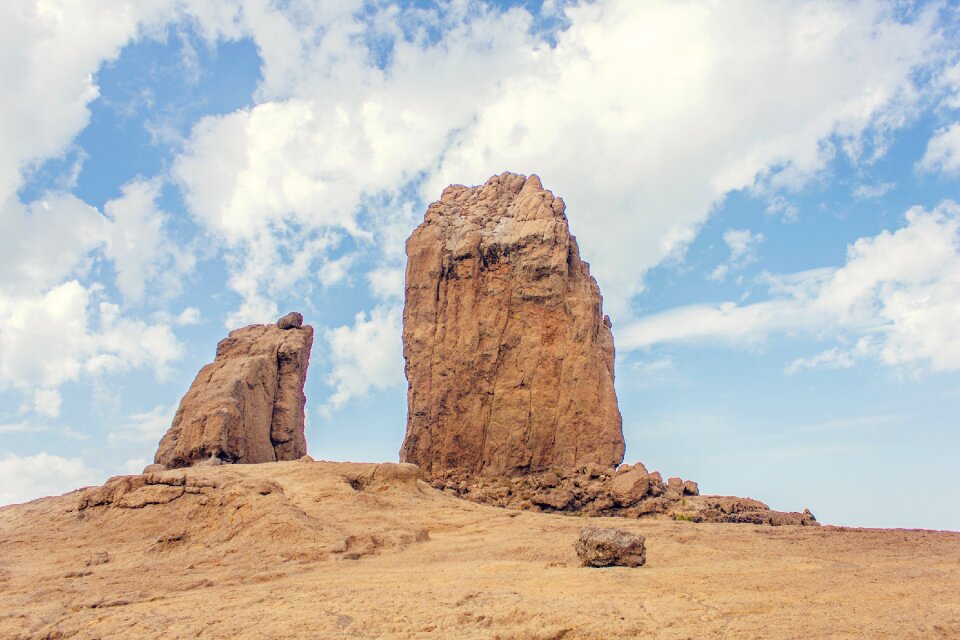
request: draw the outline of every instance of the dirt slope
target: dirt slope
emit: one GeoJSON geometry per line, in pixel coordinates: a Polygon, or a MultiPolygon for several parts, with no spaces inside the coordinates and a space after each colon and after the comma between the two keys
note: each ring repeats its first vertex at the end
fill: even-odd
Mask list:
{"type": "Polygon", "coordinates": [[[0,509],[0,638],[664,638],[960,638],[960,533],[767,526],[592,518],[589,523],[630,529],[647,536],[647,566],[637,569],[590,569],[579,567],[572,545],[585,518],[513,511],[466,502],[428,487],[406,466],[285,462],[196,468],[117,480],[99,488],[0,509]]]}

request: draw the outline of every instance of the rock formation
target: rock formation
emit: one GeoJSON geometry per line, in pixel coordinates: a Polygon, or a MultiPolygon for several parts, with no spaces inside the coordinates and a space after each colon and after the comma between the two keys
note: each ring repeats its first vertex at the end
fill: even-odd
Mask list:
{"type": "Polygon", "coordinates": [[[408,387],[408,423],[400,460],[417,464],[433,477],[454,469],[489,475],[512,475],[556,467],[572,468],[588,462],[610,469],[622,461],[624,444],[614,385],[614,348],[609,317],[603,316],[601,293],[568,228],[563,200],[544,190],[538,177],[503,173],[479,187],[449,186],[428,209],[423,222],[408,239],[403,341],[408,387]]]}
{"type": "Polygon", "coordinates": [[[286,315],[275,325],[253,325],[232,331],[218,346],[214,362],[203,367],[179,405],[171,427],[161,440],[155,459],[157,465],[172,468],[220,462],[235,463],[259,463],[298,459],[306,454],[304,431],[304,385],[313,338],[312,326],[302,326],[302,317],[298,312],[286,315]]]}

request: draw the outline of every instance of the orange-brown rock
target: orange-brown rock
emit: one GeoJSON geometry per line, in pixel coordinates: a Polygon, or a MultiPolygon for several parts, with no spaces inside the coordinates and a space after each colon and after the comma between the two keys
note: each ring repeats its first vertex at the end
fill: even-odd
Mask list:
{"type": "Polygon", "coordinates": [[[302,326],[302,315],[295,313],[285,316],[277,325],[253,325],[232,331],[218,346],[214,362],[203,367],[180,404],[171,427],[162,439],[155,457],[155,463],[170,468],[186,467],[202,463],[259,463],[298,459],[306,454],[304,431],[304,385],[313,338],[312,326],[302,326]]]}
{"type": "Polygon", "coordinates": [[[408,423],[400,460],[417,464],[430,476],[454,469],[487,475],[511,475],[556,467],[573,468],[590,462],[611,469],[622,461],[624,444],[614,385],[614,348],[609,317],[603,316],[600,290],[569,231],[563,200],[543,188],[538,177],[503,173],[479,187],[451,186],[428,208],[424,221],[408,239],[403,341],[408,383],[408,423]]]}

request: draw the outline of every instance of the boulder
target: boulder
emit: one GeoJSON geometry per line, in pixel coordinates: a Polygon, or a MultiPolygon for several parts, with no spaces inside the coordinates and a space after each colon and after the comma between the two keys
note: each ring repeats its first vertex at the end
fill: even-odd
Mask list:
{"type": "Polygon", "coordinates": [[[304,431],[304,385],[313,338],[313,329],[309,325],[303,326],[301,314],[289,314],[273,325],[253,325],[232,331],[218,346],[214,362],[203,367],[179,405],[171,427],[161,440],[154,462],[167,468],[173,468],[224,463],[258,463],[297,459],[306,454],[304,431]]]}
{"type": "Polygon", "coordinates": [[[546,507],[552,510],[562,510],[566,508],[574,502],[575,496],[570,490],[564,489],[553,489],[543,493],[538,493],[531,497],[531,502],[535,505],[542,507],[546,507]]]}
{"type": "Polygon", "coordinates": [[[651,485],[650,475],[643,468],[636,468],[621,475],[616,476],[610,483],[610,493],[617,506],[628,507],[635,504],[647,496],[651,485]]]}
{"type": "Polygon", "coordinates": [[[575,547],[578,556],[583,566],[590,567],[604,567],[613,566],[636,567],[644,565],[646,561],[645,544],[644,536],[617,529],[610,529],[595,527],[585,527],[581,531],[575,547]]]}
{"type": "Polygon", "coordinates": [[[622,462],[624,443],[614,384],[614,347],[609,317],[603,315],[600,291],[569,230],[563,201],[543,188],[538,177],[504,173],[477,187],[451,186],[428,208],[423,222],[408,239],[403,330],[403,348],[408,389],[408,419],[400,460],[417,464],[431,477],[453,469],[491,476],[508,476],[559,467],[573,469],[590,463],[607,470],[622,462]]]}
{"type": "Polygon", "coordinates": [[[285,330],[302,327],[303,321],[303,316],[298,312],[292,312],[280,318],[276,323],[278,328],[285,330]]]}

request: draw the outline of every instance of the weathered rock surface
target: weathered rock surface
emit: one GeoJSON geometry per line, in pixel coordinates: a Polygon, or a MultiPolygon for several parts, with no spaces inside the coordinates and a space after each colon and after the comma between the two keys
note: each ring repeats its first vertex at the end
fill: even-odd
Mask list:
{"type": "Polygon", "coordinates": [[[613,566],[636,567],[644,565],[646,561],[645,536],[618,529],[610,529],[595,527],[586,527],[581,530],[575,547],[578,557],[583,565],[589,567],[606,567],[613,566]]]}
{"type": "Polygon", "coordinates": [[[423,222],[408,239],[403,341],[408,385],[408,423],[400,460],[417,464],[430,476],[454,469],[487,475],[512,475],[556,467],[573,468],[588,462],[611,468],[622,461],[624,442],[614,386],[614,348],[609,317],[603,316],[600,290],[569,231],[563,200],[544,190],[538,177],[503,173],[479,187],[451,186],[428,209],[423,222]]]}
{"type": "Polygon", "coordinates": [[[203,367],[180,404],[171,427],[162,439],[155,457],[155,463],[170,468],[219,463],[260,463],[298,459],[307,453],[304,432],[304,385],[313,338],[313,329],[310,325],[302,326],[302,315],[295,313],[286,315],[275,325],[253,325],[232,331],[218,346],[214,362],[203,367]]]}

